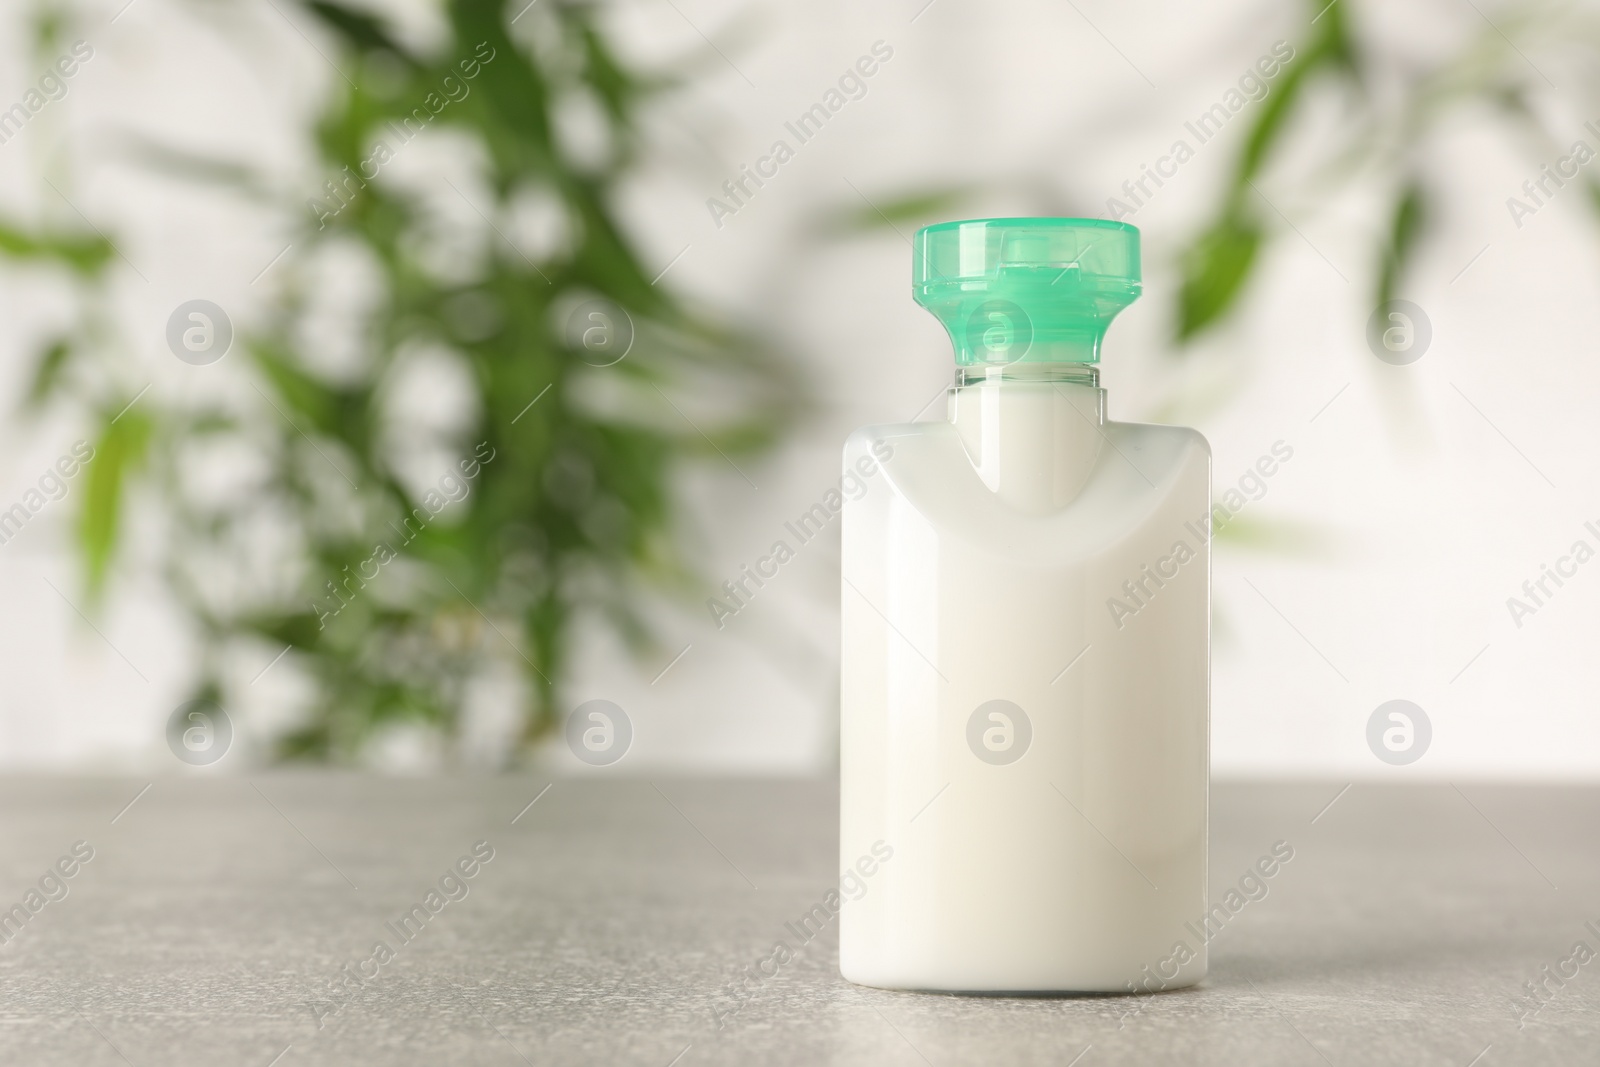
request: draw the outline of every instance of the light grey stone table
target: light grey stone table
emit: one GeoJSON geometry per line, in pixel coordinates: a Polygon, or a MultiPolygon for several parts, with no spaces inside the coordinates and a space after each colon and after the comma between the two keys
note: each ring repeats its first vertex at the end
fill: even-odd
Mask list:
{"type": "Polygon", "coordinates": [[[1211,975],[1201,988],[1146,997],[969,997],[891,993],[851,987],[838,977],[834,926],[802,946],[789,930],[837,879],[834,784],[602,779],[395,780],[321,773],[138,780],[5,779],[0,786],[0,909],[20,905],[27,919],[0,923],[0,1063],[53,1065],[552,1064],[906,1064],[1475,1064],[1594,1064],[1600,1061],[1600,961],[1575,962],[1576,942],[1600,951],[1600,789],[1461,785],[1217,785],[1212,798],[1212,893],[1221,895],[1279,840],[1295,855],[1211,941],[1211,975]],[[798,948],[776,975],[740,983],[783,937],[798,948]],[[480,841],[470,878],[447,879],[431,913],[426,895],[480,841]],[[393,926],[415,902],[423,907],[402,932],[393,926]],[[1545,982],[1537,999],[1523,983],[1545,982]]]}

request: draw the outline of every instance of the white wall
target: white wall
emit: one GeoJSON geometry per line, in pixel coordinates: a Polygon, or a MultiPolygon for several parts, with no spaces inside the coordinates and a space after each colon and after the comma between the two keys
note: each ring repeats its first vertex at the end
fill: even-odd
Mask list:
{"type": "MultiPolygon", "coordinates": [[[[1331,100],[1318,104],[1318,125],[1261,184],[1297,228],[1270,248],[1237,320],[1182,356],[1169,343],[1176,256],[1225,179],[1246,120],[1236,120],[1132,219],[1145,231],[1147,295],[1114,328],[1104,368],[1113,418],[1189,421],[1212,440],[1219,490],[1280,439],[1295,452],[1247,514],[1315,530],[1317,546],[1290,555],[1218,547],[1213,742],[1218,773],[1592,776],[1600,772],[1600,660],[1592,656],[1600,565],[1587,566],[1518,629],[1505,604],[1522,586],[1600,520],[1600,473],[1593,459],[1598,235],[1575,188],[1516,228],[1504,203],[1544,161],[1485,114],[1464,113],[1416,152],[1440,195],[1433,229],[1405,295],[1428,311],[1433,348],[1410,368],[1382,365],[1365,346],[1379,190],[1369,181],[1315,194],[1294,179],[1334,144],[1343,119],[1331,100]],[[1381,765],[1366,748],[1365,723],[1376,705],[1396,697],[1416,701],[1434,724],[1429,754],[1403,771],[1381,765]]],[[[714,465],[684,476],[699,562],[718,581],[758,554],[834,480],[838,444],[853,425],[908,419],[938,393],[951,368],[942,333],[909,299],[909,246],[900,234],[821,240],[817,222],[831,212],[937,184],[982,185],[961,214],[1094,213],[1279,38],[1302,44],[1301,8],[1274,4],[936,3],[780,5],[649,0],[618,6],[614,18],[632,53],[653,63],[717,41],[691,91],[661,106],[647,127],[658,161],[622,198],[648,261],[664,266],[688,246],[661,284],[765,327],[803,359],[827,404],[796,441],[743,479],[714,465]],[[895,52],[868,86],[739,213],[716,228],[703,203],[879,39],[895,52]]],[[[97,53],[61,101],[0,150],[0,203],[7,212],[77,218],[37,176],[45,166],[137,267],[119,276],[115,303],[127,332],[126,375],[164,391],[192,388],[160,340],[167,313],[193,295],[217,300],[247,327],[271,291],[251,281],[287,242],[285,222],[211,191],[154,177],[122,155],[116,131],[139,130],[218,155],[250,160],[287,181],[310,177],[298,126],[334,73],[269,4],[243,5],[233,29],[202,20],[181,0],[142,0],[109,25],[117,0],[86,20],[97,53]]],[[[803,553],[721,632],[698,604],[665,609],[659,658],[632,665],[601,635],[589,642],[570,698],[607,697],[629,710],[638,731],[629,766],[786,773],[825,769],[834,757],[837,536],[803,553]]],[[[9,685],[0,694],[0,760],[9,765],[169,767],[161,730],[189,668],[182,628],[153,591],[125,587],[99,627],[132,668],[44,580],[76,600],[78,584],[65,546],[71,507],[57,504],[0,553],[9,685]]],[[[1387,66],[1422,65],[1483,30],[1470,6],[1347,4],[1387,66]]],[[[22,388],[22,355],[60,306],[48,286],[6,273],[0,404],[12,404],[22,388]]],[[[75,427],[11,421],[0,449],[0,499],[10,503],[75,436],[75,427]]],[[[0,100],[14,100],[33,77],[17,13],[2,18],[0,100]]],[[[1582,56],[1536,53],[1540,68],[1575,95],[1582,56]]],[[[291,694],[265,686],[248,711],[257,730],[291,694]]],[[[409,24],[425,37],[428,5],[407,4],[409,24]]],[[[1552,114],[1576,138],[1588,114],[1552,114]]]]}

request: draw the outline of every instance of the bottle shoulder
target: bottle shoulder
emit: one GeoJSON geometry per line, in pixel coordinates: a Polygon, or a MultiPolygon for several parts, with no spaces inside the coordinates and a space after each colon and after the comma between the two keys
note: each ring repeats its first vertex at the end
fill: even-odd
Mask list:
{"type": "MultiPolygon", "coordinates": [[[[897,424],[875,424],[857,428],[847,436],[843,449],[846,459],[874,452],[892,451],[896,441],[955,435],[953,424],[943,420],[931,420],[924,422],[897,424]]],[[[1191,427],[1154,423],[1125,422],[1108,420],[1101,426],[1108,438],[1119,441],[1125,439],[1183,445],[1198,450],[1208,463],[1213,455],[1208,439],[1199,431],[1191,427]]]]}
{"type": "Polygon", "coordinates": [[[893,514],[926,526],[980,554],[998,550],[1009,556],[1056,560],[1093,554],[1151,524],[1166,526],[1173,515],[1189,519],[1209,514],[1211,450],[1204,436],[1191,428],[1157,424],[1106,422],[1090,476],[1075,496],[1057,509],[1041,513],[1023,513],[1007,505],[981,480],[954,426],[943,420],[922,423],[868,426],[849,434],[844,451],[845,470],[870,462],[882,472],[846,510],[871,528],[893,514]]]}
{"type": "Polygon", "coordinates": [[[1208,439],[1198,430],[1191,427],[1168,424],[1107,421],[1107,426],[1126,427],[1151,436],[1169,438],[1176,442],[1180,441],[1197,449],[1210,461],[1212,453],[1208,439]]]}
{"type": "Polygon", "coordinates": [[[882,442],[892,442],[897,439],[922,436],[931,433],[937,433],[939,427],[949,427],[949,423],[936,421],[902,424],[875,424],[856,428],[845,438],[844,451],[847,456],[871,451],[873,445],[882,442]]]}

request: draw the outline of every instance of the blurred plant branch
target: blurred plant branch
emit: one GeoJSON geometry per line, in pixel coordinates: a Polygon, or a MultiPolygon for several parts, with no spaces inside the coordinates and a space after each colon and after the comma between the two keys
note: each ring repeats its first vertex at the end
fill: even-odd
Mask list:
{"type": "MultiPolygon", "coordinates": [[[[1337,187],[1361,178],[1376,181],[1385,189],[1384,226],[1372,248],[1373,305],[1382,305],[1399,295],[1435,214],[1437,176],[1429,174],[1422,148],[1426,138],[1458,108],[1486,105],[1544,143],[1553,141],[1528,101],[1533,94],[1564,95],[1520,46],[1542,39],[1593,48],[1599,37],[1594,22],[1543,6],[1477,14],[1482,23],[1464,47],[1423,71],[1378,71],[1379,61],[1351,26],[1360,5],[1309,0],[1309,46],[1274,87],[1235,157],[1232,176],[1206,224],[1181,256],[1182,282],[1176,319],[1176,339],[1186,343],[1235,312],[1265,243],[1288,233],[1255,184],[1267,163],[1309,116],[1307,102],[1316,85],[1332,85],[1357,105],[1357,121],[1345,129],[1343,143],[1316,165],[1304,182],[1323,200],[1337,187]]],[[[1588,176],[1583,179],[1591,198],[1600,206],[1600,185],[1588,176]]]]}
{"type": "MultiPolygon", "coordinates": [[[[637,604],[640,589],[687,590],[693,575],[676,536],[673,477],[683,462],[753,455],[772,447],[807,407],[788,362],[762,342],[693,311],[656,284],[610,203],[616,184],[637,168],[639,110],[671,83],[631,71],[613,50],[592,5],[556,0],[446,0],[449,42],[427,55],[408,48],[362,5],[307,0],[300,6],[338,46],[335,76],[312,133],[319,168],[331,177],[307,209],[305,191],[282,206],[297,232],[279,271],[284,292],[267,322],[233,345],[249,387],[198,401],[171,400],[159,386],[141,400],[104,311],[85,315],[42,348],[27,402],[36,409],[57,400],[88,409],[100,429],[78,535],[89,592],[99,598],[124,550],[128,492],[149,490],[163,515],[161,566],[169,589],[199,630],[203,652],[195,695],[230,703],[229,651],[249,646],[262,663],[283,648],[315,687],[309,718],[281,743],[287,758],[353,759],[381,725],[408,720],[456,733],[471,681],[496,665],[513,665],[525,680],[520,742],[534,741],[554,722],[577,622],[588,614],[604,620],[636,650],[650,646],[651,626],[637,604]],[[400,377],[424,355],[470,383],[468,402],[426,424],[405,424],[395,402],[400,377]],[[626,358],[606,367],[588,364],[563,319],[582,301],[602,301],[633,340],[626,358]],[[354,314],[355,354],[334,359],[327,333],[329,269],[372,278],[373,296],[354,314]],[[417,187],[379,173],[413,127],[447,147],[455,175],[417,187]],[[220,493],[195,476],[208,457],[233,454],[251,484],[220,493]],[[518,220],[542,208],[558,236],[531,251],[518,220]],[[562,125],[576,103],[599,150],[574,148],[562,125]],[[396,459],[402,451],[436,474],[418,475],[396,459]]],[[[116,250],[109,239],[0,223],[0,255],[69,270],[82,308],[103,308],[116,250]]],[[[146,142],[146,160],[262,198],[272,184],[246,167],[146,142]]]]}

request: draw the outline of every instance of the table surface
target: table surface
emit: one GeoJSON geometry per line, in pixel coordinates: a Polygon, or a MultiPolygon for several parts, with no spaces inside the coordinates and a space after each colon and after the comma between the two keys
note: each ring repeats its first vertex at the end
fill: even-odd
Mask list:
{"type": "Polygon", "coordinates": [[[324,773],[280,773],[241,778],[210,775],[143,780],[10,778],[0,781],[0,910],[19,903],[28,917],[0,949],[0,1062],[50,1065],[555,1064],[1080,1064],[1580,1064],[1600,1063],[1600,965],[1573,948],[1600,948],[1600,788],[1463,784],[1217,784],[1213,790],[1211,870],[1214,899],[1281,839],[1296,855],[1212,941],[1210,977],[1198,988],[1143,997],[977,997],[883,992],[851,986],[837,975],[837,932],[831,925],[773,976],[738,984],[837,879],[836,783],[501,777],[407,780],[324,773]],[[430,901],[425,896],[476,843],[494,856],[430,901]],[[49,874],[80,840],[94,855],[64,879],[49,874]],[[429,915],[399,936],[392,925],[416,902],[429,915]]]}

